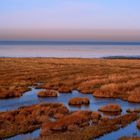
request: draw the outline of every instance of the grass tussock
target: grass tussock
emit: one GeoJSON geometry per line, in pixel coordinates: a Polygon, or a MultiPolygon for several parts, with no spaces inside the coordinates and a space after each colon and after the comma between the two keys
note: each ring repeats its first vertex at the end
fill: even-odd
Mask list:
{"type": "Polygon", "coordinates": [[[131,102],[140,102],[139,98],[140,96],[140,91],[139,93],[140,89],[139,87],[140,83],[140,80],[138,79],[134,79],[136,80],[128,80],[127,82],[119,83],[112,83],[106,84],[100,87],[99,89],[95,90],[95,92],[93,92],[93,95],[97,97],[110,98],[120,98],[124,100],[127,100],[131,102]]]}
{"type": "Polygon", "coordinates": [[[51,104],[43,103],[45,104],[34,105],[26,107],[22,107],[17,110],[4,112],[0,112],[0,138],[4,138],[13,136],[19,134],[29,132],[34,130],[40,127],[43,123],[51,121],[50,120],[50,118],[56,117],[54,116],[58,114],[63,115],[65,115],[69,113],[69,110],[62,104],[51,104]]]}
{"type": "Polygon", "coordinates": [[[53,139],[58,140],[74,140],[72,139],[81,140],[87,140],[96,138],[103,135],[107,133],[109,133],[116,130],[126,126],[126,125],[135,120],[138,118],[137,114],[133,113],[129,114],[127,114],[117,117],[113,119],[101,119],[98,123],[98,125],[95,125],[87,127],[84,128],[76,131],[68,132],[70,131],[66,132],[56,133],[52,135],[40,137],[40,140],[46,140],[44,139],[55,140],[53,139]]]}

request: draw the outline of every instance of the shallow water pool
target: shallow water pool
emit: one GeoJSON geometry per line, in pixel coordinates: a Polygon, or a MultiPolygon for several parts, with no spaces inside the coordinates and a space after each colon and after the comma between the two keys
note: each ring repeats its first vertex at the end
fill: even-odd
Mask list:
{"type": "Polygon", "coordinates": [[[26,106],[34,104],[43,103],[64,103],[64,105],[68,107],[71,110],[90,110],[94,111],[99,109],[98,108],[104,105],[111,103],[115,103],[119,104],[122,108],[124,113],[126,109],[131,108],[139,108],[140,106],[140,104],[134,103],[130,103],[126,101],[123,101],[119,99],[115,99],[101,98],[96,98],[91,94],[83,94],[79,92],[76,90],[74,90],[70,93],[60,93],[58,97],[53,97],[41,98],[37,96],[37,92],[38,92],[43,89],[39,89],[31,88],[31,91],[25,92],[22,96],[18,98],[8,99],[4,99],[0,100],[0,111],[4,111],[17,109],[18,108],[22,106],[26,106]],[[68,103],[69,99],[74,97],[88,97],[90,100],[90,104],[87,106],[76,107],[74,106],[69,106],[68,103]]]}
{"type": "MultiPolygon", "coordinates": [[[[134,109],[135,108],[139,108],[140,106],[140,104],[126,102],[119,99],[114,99],[100,98],[96,98],[91,94],[83,94],[79,92],[76,90],[74,90],[70,93],[60,93],[58,97],[55,97],[41,98],[37,96],[37,92],[38,92],[43,89],[36,89],[33,87],[32,86],[31,91],[26,92],[19,98],[8,99],[4,99],[0,100],[0,111],[14,110],[22,106],[26,106],[34,104],[43,103],[65,103],[63,104],[69,108],[67,109],[74,110],[90,110],[94,111],[98,110],[98,108],[104,105],[111,103],[115,103],[119,104],[122,108],[122,114],[126,113],[126,109],[130,108],[134,109]],[[68,103],[69,99],[74,97],[88,97],[90,100],[90,104],[87,106],[76,107],[74,106],[69,106],[68,103]]],[[[126,127],[118,130],[114,132],[107,134],[97,139],[98,140],[106,140],[108,139],[115,140],[122,136],[131,136],[135,135],[140,136],[140,132],[136,127],[136,122],[132,123],[126,127]]],[[[15,136],[7,139],[8,140],[24,140],[28,138],[32,138],[33,139],[38,137],[40,132],[40,129],[33,131],[32,133],[28,133],[15,136]]]]}

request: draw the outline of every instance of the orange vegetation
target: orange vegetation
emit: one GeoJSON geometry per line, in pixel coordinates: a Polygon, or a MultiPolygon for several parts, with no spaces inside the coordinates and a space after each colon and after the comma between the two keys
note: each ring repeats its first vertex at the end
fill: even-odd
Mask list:
{"type": "Polygon", "coordinates": [[[87,97],[81,98],[83,97],[74,97],[76,98],[71,98],[68,103],[70,105],[88,105],[90,102],[88,98],[87,97]]]}
{"type": "MultiPolygon", "coordinates": [[[[100,119],[96,125],[92,125],[90,126],[84,125],[84,127],[82,127],[77,123],[75,122],[77,121],[72,121],[72,124],[75,126],[71,127],[73,128],[72,130],[70,129],[69,131],[68,127],[64,127],[65,129],[65,131],[59,131],[57,128],[57,131],[52,129],[55,124],[53,123],[47,125],[47,124],[41,128],[41,135],[40,140],[46,140],[44,139],[55,140],[70,140],[74,139],[79,140],[87,140],[96,138],[105,134],[116,130],[121,128],[122,127],[126,126],[126,125],[135,120],[138,118],[138,115],[134,113],[130,113],[132,114],[127,114],[117,117],[113,119],[100,119]],[[78,127],[81,127],[81,128],[82,129],[78,129],[78,127]],[[78,124],[77,125],[76,127],[74,124],[78,124]]],[[[62,127],[65,123],[64,121],[58,121],[58,124],[60,124],[56,126],[59,126],[61,124],[62,127]]],[[[79,115],[80,119],[80,120],[76,119],[74,119],[78,121],[77,122],[82,122],[79,124],[82,124],[84,121],[81,121],[81,118],[79,115]]],[[[85,120],[84,117],[83,120],[85,120]]],[[[68,124],[67,122],[66,124],[68,124]]]]}
{"type": "Polygon", "coordinates": [[[129,91],[128,101],[133,102],[135,102],[140,103],[140,84],[139,87],[136,88],[130,92],[129,91]]]}
{"type": "Polygon", "coordinates": [[[55,90],[43,90],[37,93],[39,97],[57,97],[59,93],[55,90]]]}
{"type": "Polygon", "coordinates": [[[122,110],[120,106],[116,104],[109,104],[104,106],[103,106],[99,108],[99,111],[106,112],[121,112],[122,110]]]}
{"type": "Polygon", "coordinates": [[[97,97],[112,98],[120,98],[124,100],[127,100],[131,102],[140,102],[139,98],[140,96],[140,91],[139,93],[140,89],[139,91],[140,80],[138,79],[134,79],[136,80],[128,80],[127,82],[119,83],[112,83],[103,85],[98,89],[94,92],[93,93],[94,96],[97,97]]]}
{"type": "MultiPolygon", "coordinates": [[[[54,93],[47,92],[47,95],[52,96],[56,95],[58,91],[63,93],[70,92],[73,90],[78,90],[84,93],[88,93],[92,94],[97,97],[113,98],[117,98],[128,101],[140,103],[140,64],[140,60],[131,60],[117,59],[113,60],[109,59],[90,59],[54,58],[0,58],[0,99],[18,97],[22,96],[24,92],[30,89],[29,86],[34,86],[37,88],[42,88],[46,90],[37,94],[42,97],[46,96],[46,91],[55,91],[54,93]],[[41,82],[44,84],[38,85],[37,83],[41,82]]],[[[22,107],[17,110],[4,112],[0,112],[0,138],[10,137],[11,136],[31,131],[37,128],[41,127],[41,135],[40,139],[46,138],[48,139],[63,140],[67,139],[86,140],[98,137],[102,135],[113,131],[125,126],[138,118],[137,114],[139,111],[133,110],[127,111],[130,113],[125,115],[117,117],[113,119],[102,117],[98,112],[84,111],[70,112],[66,107],[61,104],[44,104],[34,105],[27,107],[22,107]],[[52,118],[57,120],[55,122],[51,122],[52,118]]],[[[108,111],[121,111],[120,107],[115,105],[111,105],[111,107],[105,107],[101,109],[108,111]]],[[[80,102],[77,100],[73,102],[80,102]]],[[[86,99],[86,103],[88,102],[86,99]]],[[[139,126],[139,120],[138,123],[139,126]]]]}
{"type": "Polygon", "coordinates": [[[50,104],[44,103],[45,104],[34,105],[27,107],[22,107],[17,110],[5,112],[0,112],[0,138],[3,138],[12,136],[17,134],[24,133],[35,130],[36,129],[41,126],[42,123],[49,122],[51,117],[52,119],[56,114],[60,114],[65,115],[69,113],[68,109],[62,104],[57,104],[59,103],[54,104],[50,104]]]}
{"type": "Polygon", "coordinates": [[[140,113],[140,108],[135,108],[137,109],[127,109],[126,112],[131,113],[140,113]]]}
{"type": "Polygon", "coordinates": [[[68,59],[62,58],[0,58],[0,98],[4,98],[19,97],[27,90],[29,86],[34,85],[38,88],[51,89],[57,90],[60,92],[70,92],[75,89],[80,91],[84,93],[93,93],[94,96],[99,97],[103,97],[120,98],[124,100],[127,100],[131,102],[140,102],[138,99],[139,95],[140,76],[140,60],[131,60],[117,59],[113,60],[109,59],[82,59],[76,58],[78,59],[66,58],[68,59]],[[37,85],[37,83],[42,81],[43,85],[37,85]]]}
{"type": "Polygon", "coordinates": [[[50,134],[61,132],[68,131],[72,131],[76,130],[81,127],[84,127],[89,125],[89,123],[91,112],[89,111],[78,111],[76,112],[75,112],[69,115],[65,116],[58,121],[56,122],[50,122],[45,124],[42,128],[41,132],[41,136],[52,135],[50,134]]]}

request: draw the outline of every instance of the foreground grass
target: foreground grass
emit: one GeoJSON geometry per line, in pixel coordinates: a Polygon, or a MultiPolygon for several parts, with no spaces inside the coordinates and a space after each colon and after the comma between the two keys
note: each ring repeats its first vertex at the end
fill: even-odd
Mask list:
{"type": "Polygon", "coordinates": [[[99,112],[85,111],[80,111],[70,112],[63,104],[53,103],[54,104],[48,103],[44,103],[42,104],[34,105],[30,106],[22,107],[16,110],[4,112],[0,112],[0,139],[1,139],[24,133],[31,132],[37,128],[41,128],[40,137],[37,139],[44,140],[44,139],[51,140],[70,140],[74,139],[79,140],[88,140],[94,138],[96,138],[110,132],[117,130],[138,119],[140,114],[136,113],[131,113],[120,116],[113,118],[109,118],[101,116],[99,112]]]}
{"type": "Polygon", "coordinates": [[[74,140],[72,139],[79,140],[90,140],[98,137],[111,132],[119,129],[126,126],[126,125],[135,120],[139,117],[138,116],[137,114],[125,114],[127,115],[123,115],[119,117],[112,119],[101,119],[98,123],[98,124],[91,126],[85,128],[77,131],[71,132],[61,133],[63,132],[47,136],[47,132],[46,135],[46,136],[41,137],[40,140],[48,140],[46,139],[51,140],[74,140]]]}
{"type": "Polygon", "coordinates": [[[69,113],[69,110],[62,104],[54,103],[56,104],[43,103],[45,104],[31,105],[33,106],[22,107],[16,110],[4,112],[0,112],[0,139],[3,138],[10,137],[19,134],[30,132],[40,127],[41,127],[42,124],[46,122],[50,122],[51,118],[58,114],[61,115],[61,116],[69,113]]]}

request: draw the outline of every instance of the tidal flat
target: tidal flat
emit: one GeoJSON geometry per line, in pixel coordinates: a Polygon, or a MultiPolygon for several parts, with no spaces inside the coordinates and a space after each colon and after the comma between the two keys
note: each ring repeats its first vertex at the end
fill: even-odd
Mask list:
{"type": "Polygon", "coordinates": [[[121,137],[140,137],[140,133],[138,125],[140,117],[140,60],[114,59],[102,59],[80,58],[0,58],[0,138],[7,139],[18,139],[19,137],[25,139],[28,135],[30,139],[62,139],[67,140],[75,138],[81,140],[96,139],[118,139],[121,137]],[[69,101],[73,99],[75,105],[70,105],[69,101]],[[100,107],[105,108],[105,112],[100,111],[100,107]],[[57,93],[57,96],[53,97],[50,94],[57,93]],[[84,104],[84,99],[88,100],[88,103],[84,104]],[[43,93],[40,98],[39,92],[43,93]],[[46,90],[48,92],[40,92],[46,90]],[[116,111],[118,107],[120,111],[116,111]],[[45,95],[46,93],[50,95],[45,95]],[[128,131],[131,130],[131,133],[128,131]],[[131,111],[136,110],[138,111],[131,111]]]}

